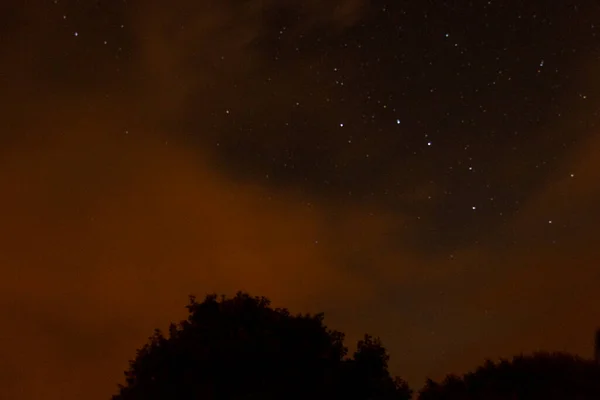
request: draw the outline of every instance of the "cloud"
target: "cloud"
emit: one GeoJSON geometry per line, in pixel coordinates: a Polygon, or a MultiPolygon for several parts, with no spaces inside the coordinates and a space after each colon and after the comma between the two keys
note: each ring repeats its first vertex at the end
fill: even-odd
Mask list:
{"type": "MultiPolygon", "coordinates": [[[[416,387],[425,372],[435,375],[476,366],[484,356],[505,355],[539,346],[561,346],[586,355],[592,346],[587,336],[598,317],[592,305],[588,314],[581,305],[599,304],[596,292],[598,251],[592,242],[598,221],[599,170],[597,155],[600,143],[594,136],[572,152],[515,216],[487,232],[488,241],[428,254],[427,243],[414,250],[414,231],[435,229],[425,217],[420,222],[364,199],[344,202],[320,198],[300,184],[277,188],[234,178],[220,169],[209,146],[189,146],[175,123],[184,109],[196,115],[195,134],[201,137],[213,135],[212,103],[223,101],[243,105],[249,98],[230,99],[223,85],[263,75],[269,52],[258,48],[266,29],[281,29],[269,24],[269,10],[290,16],[288,30],[318,32],[324,25],[342,30],[357,23],[364,1],[290,2],[278,7],[274,1],[180,3],[165,9],[157,1],[138,4],[123,29],[132,37],[129,58],[103,64],[106,74],[85,75],[76,82],[92,82],[91,76],[108,86],[71,85],[71,93],[52,90],[63,81],[47,82],[53,75],[40,75],[34,52],[19,55],[7,69],[4,118],[9,129],[1,134],[0,181],[3,185],[0,201],[0,252],[2,327],[7,343],[2,351],[2,382],[8,398],[92,398],[90,387],[100,400],[113,391],[128,360],[153,330],[185,316],[186,295],[248,290],[296,311],[326,311],[329,325],[347,332],[350,342],[366,331],[382,336],[392,352],[393,371],[408,377],[416,387]],[[109,78],[118,65],[125,77],[121,87],[109,78]]],[[[26,37],[15,34],[14,48],[45,49],[50,41],[41,30],[26,37]]],[[[406,201],[417,203],[442,189],[432,184],[414,185],[406,201]]],[[[48,28],[50,20],[36,13],[22,18],[48,28]]],[[[303,85],[290,74],[290,88],[303,85]]],[[[62,71],[60,61],[53,59],[55,70],[62,71]]],[[[263,92],[250,99],[260,104],[263,92]]]]}
{"type": "Polygon", "coordinates": [[[252,79],[264,64],[272,61],[272,54],[264,51],[263,39],[282,29],[293,32],[309,35],[315,30],[326,28],[340,31],[354,24],[360,18],[365,0],[305,1],[279,2],[274,0],[266,1],[251,0],[235,2],[218,2],[205,0],[197,2],[180,1],[166,9],[160,1],[145,2],[133,15],[133,33],[138,53],[134,56],[144,74],[144,80],[150,79],[153,83],[152,88],[157,98],[164,100],[161,104],[176,111],[191,94],[202,93],[205,102],[220,92],[219,87],[237,80],[252,79]],[[274,23],[275,19],[289,22],[283,26],[274,23]]]}
{"type": "Polygon", "coordinates": [[[463,327],[471,333],[446,331],[447,343],[439,348],[446,353],[431,374],[439,378],[449,370],[460,371],[471,370],[482,362],[484,358],[510,357],[516,353],[540,350],[570,352],[591,358],[593,347],[593,333],[598,325],[598,306],[600,299],[596,285],[600,277],[597,266],[600,256],[600,249],[594,243],[595,233],[600,222],[600,212],[597,205],[600,200],[600,168],[597,155],[600,148],[600,141],[596,135],[591,135],[571,150],[549,178],[522,206],[519,212],[490,238],[490,242],[475,246],[471,250],[463,249],[463,255],[457,254],[457,259],[463,262],[464,274],[456,274],[445,289],[454,292],[452,305],[462,315],[454,322],[460,326],[460,321],[472,321],[472,325],[463,327]],[[472,255],[468,258],[463,257],[466,252],[472,255]]]}
{"type": "Polygon", "coordinates": [[[80,118],[58,126],[42,118],[25,129],[30,132],[45,130],[45,138],[15,143],[0,164],[0,178],[4,184],[0,206],[4,230],[0,232],[2,276],[1,288],[5,317],[3,327],[11,344],[5,349],[12,376],[16,373],[20,398],[35,398],[42,389],[64,398],[80,397],[93,386],[104,396],[120,378],[120,371],[155,326],[166,327],[169,321],[182,318],[187,294],[195,293],[201,296],[208,292],[231,293],[241,289],[271,297],[276,303],[298,311],[320,311],[324,304],[350,306],[372,299],[376,291],[373,280],[343,266],[337,253],[362,244],[370,247],[387,224],[381,221],[367,224],[369,215],[359,209],[344,210],[338,221],[345,221],[337,228],[329,223],[326,210],[317,206],[308,206],[300,194],[289,191],[268,191],[256,185],[232,181],[220,175],[199,155],[168,141],[169,134],[152,132],[152,126],[130,126],[127,134],[122,129],[122,122],[113,118],[99,118],[98,111],[75,113],[75,103],[67,103],[68,112],[80,118]],[[87,372],[72,380],[71,369],[87,372]]]}
{"type": "Polygon", "coordinates": [[[545,187],[485,243],[459,248],[450,255],[425,255],[410,249],[410,225],[405,217],[365,202],[341,205],[307,195],[299,186],[276,190],[246,181],[234,180],[218,171],[209,155],[183,146],[153,120],[133,119],[116,111],[122,107],[97,102],[94,108],[78,105],[76,99],[56,98],[51,111],[43,112],[43,102],[31,104],[40,111],[35,120],[22,121],[19,133],[0,163],[0,179],[4,183],[0,214],[5,228],[0,233],[1,294],[6,317],[3,326],[9,344],[4,350],[7,393],[12,397],[38,398],[43,391],[77,399],[96,387],[99,399],[112,392],[127,361],[155,327],[166,327],[169,321],[183,318],[187,293],[230,293],[242,289],[273,298],[275,304],[289,307],[294,311],[327,311],[330,326],[348,332],[349,344],[365,331],[382,336],[392,353],[392,368],[418,385],[425,371],[434,376],[475,366],[494,349],[499,356],[562,343],[566,349],[584,354],[590,350],[585,337],[595,323],[595,314],[573,313],[579,303],[596,301],[594,261],[599,258],[588,239],[598,220],[597,138],[575,150],[545,187]],[[557,246],[549,247],[547,218],[550,214],[558,227],[566,219],[580,228],[575,235],[556,230],[557,246]],[[573,267],[565,274],[565,264],[573,267]]]}
{"type": "Polygon", "coordinates": [[[0,232],[0,263],[4,277],[1,283],[7,337],[11,345],[4,350],[14,392],[33,399],[43,390],[79,397],[93,386],[103,395],[112,391],[127,360],[153,329],[185,316],[183,307],[188,293],[230,293],[242,289],[266,296],[294,311],[327,311],[330,326],[347,331],[350,343],[366,330],[382,336],[392,352],[392,367],[418,385],[425,367],[432,376],[477,365],[484,356],[494,356],[483,343],[493,347],[499,356],[562,342],[570,350],[586,354],[588,347],[584,339],[596,316],[572,313],[578,302],[596,300],[593,282],[597,281],[593,262],[599,258],[587,240],[597,220],[596,138],[574,151],[554,178],[524,205],[524,209],[487,243],[457,249],[451,254],[428,256],[410,249],[406,218],[365,202],[341,206],[308,196],[299,187],[276,190],[245,181],[233,180],[215,169],[210,157],[182,145],[148,121],[135,125],[101,104],[89,111],[66,99],[22,129],[26,132],[44,131],[45,135],[15,142],[0,162],[0,178],[5,184],[0,205],[5,228],[0,232]],[[569,216],[571,224],[580,224],[578,234],[562,235],[556,230],[557,246],[549,247],[547,215],[558,225],[569,216]],[[547,320],[540,308],[573,325],[553,335],[540,336],[544,327],[556,327],[560,320],[547,320]],[[74,382],[70,371],[76,368],[85,374],[74,382]],[[572,265],[572,272],[565,274],[564,265],[572,265]],[[548,303],[548,296],[563,300],[548,303]]]}

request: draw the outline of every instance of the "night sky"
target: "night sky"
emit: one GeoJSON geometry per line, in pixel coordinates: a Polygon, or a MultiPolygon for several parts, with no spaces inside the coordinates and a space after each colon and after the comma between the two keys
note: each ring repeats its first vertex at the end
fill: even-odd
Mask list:
{"type": "Polygon", "coordinates": [[[203,0],[2,0],[0,6],[0,292],[1,320],[0,383],[6,399],[105,399],[115,392],[128,362],[155,328],[186,317],[187,294],[251,292],[297,312],[325,311],[327,325],[346,332],[349,345],[366,332],[380,336],[391,354],[391,370],[419,389],[427,376],[437,379],[450,372],[463,373],[492,358],[537,350],[567,351],[590,357],[594,330],[600,323],[600,240],[597,235],[600,218],[600,4],[594,1],[203,0]]]}

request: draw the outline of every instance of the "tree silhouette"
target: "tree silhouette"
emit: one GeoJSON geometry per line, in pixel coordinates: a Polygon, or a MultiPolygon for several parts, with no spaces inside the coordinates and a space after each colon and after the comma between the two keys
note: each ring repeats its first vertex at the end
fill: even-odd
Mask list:
{"type": "Polygon", "coordinates": [[[351,358],[347,357],[347,349],[343,343],[344,335],[337,331],[328,330],[323,323],[323,314],[292,315],[285,309],[272,309],[268,299],[240,292],[232,299],[209,294],[201,304],[191,295],[188,307],[189,317],[178,324],[170,324],[168,338],[156,329],[148,344],[141,348],[125,373],[126,385],[119,385],[119,394],[113,396],[112,400],[213,399],[298,399],[408,400],[412,392],[402,379],[391,377],[387,368],[388,356],[380,341],[367,335],[358,343],[357,350],[351,358]]]}
{"type": "Polygon", "coordinates": [[[521,355],[514,357],[512,361],[502,359],[496,363],[488,360],[473,372],[465,374],[462,378],[454,375],[448,375],[441,384],[428,379],[419,393],[419,400],[535,400],[542,399],[546,400],[571,399],[577,400],[600,399],[600,366],[593,362],[565,353],[552,353],[540,352],[529,356],[521,355]]]}

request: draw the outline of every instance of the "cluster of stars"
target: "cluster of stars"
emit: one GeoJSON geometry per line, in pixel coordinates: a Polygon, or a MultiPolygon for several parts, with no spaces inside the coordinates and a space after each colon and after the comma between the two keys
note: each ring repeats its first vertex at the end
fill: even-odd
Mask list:
{"type": "MultiPolygon", "coordinates": [[[[508,217],[519,209],[533,187],[528,183],[541,179],[555,167],[560,155],[577,138],[557,129],[551,133],[553,141],[546,140],[547,130],[558,118],[568,121],[573,114],[561,101],[565,89],[574,85],[570,75],[563,73],[570,55],[586,44],[584,34],[595,37],[597,30],[595,23],[581,24],[581,37],[570,42],[556,40],[560,34],[549,21],[554,17],[541,12],[532,13],[518,7],[506,16],[504,35],[498,37],[488,21],[505,12],[494,2],[457,6],[452,12],[484,16],[467,27],[452,23],[434,10],[421,5],[382,7],[378,14],[333,37],[296,29],[288,22],[273,25],[271,33],[265,33],[256,44],[259,53],[248,57],[260,60],[260,80],[219,81],[219,91],[231,93],[228,101],[240,99],[238,104],[215,103],[214,125],[221,134],[211,136],[213,146],[228,160],[239,159],[246,174],[254,170],[270,184],[289,181],[327,194],[374,199],[385,206],[411,213],[436,216],[438,228],[449,237],[462,237],[450,230],[462,225],[466,237],[508,217]],[[532,26],[548,37],[541,45],[531,49],[525,45],[532,26]],[[503,163],[513,163],[519,172],[507,178],[503,163]],[[424,196],[411,195],[420,187],[426,187],[424,196]],[[273,146],[266,137],[276,137],[273,146]],[[248,103],[249,93],[257,95],[248,103]]],[[[236,55],[219,52],[212,61],[217,68],[227,68],[236,55]]],[[[72,33],[83,42],[98,37],[98,31],[83,35],[79,28],[72,33]]],[[[589,100],[588,92],[582,88],[576,92],[580,99],[589,100]]],[[[126,24],[113,22],[111,26],[122,31],[126,24]]],[[[105,37],[99,42],[105,45],[115,42],[105,37]]],[[[63,23],[70,19],[62,12],[63,23]]]]}

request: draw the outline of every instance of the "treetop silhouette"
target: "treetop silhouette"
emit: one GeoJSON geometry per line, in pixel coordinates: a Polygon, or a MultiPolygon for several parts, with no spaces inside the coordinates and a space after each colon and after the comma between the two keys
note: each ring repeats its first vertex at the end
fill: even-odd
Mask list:
{"type": "Polygon", "coordinates": [[[388,355],[380,340],[367,335],[360,341],[352,357],[348,357],[343,333],[326,328],[323,314],[290,314],[287,309],[272,308],[268,299],[239,292],[231,299],[209,295],[199,304],[192,295],[187,308],[190,314],[186,320],[170,325],[168,337],[157,329],[148,343],[141,348],[125,373],[126,385],[119,385],[119,394],[112,396],[113,400],[206,399],[355,399],[408,400],[412,395],[407,383],[398,377],[392,378],[388,370],[388,355]]]}
{"type": "MultiPolygon", "coordinates": [[[[119,386],[119,393],[113,396],[112,400],[142,400],[253,399],[270,400],[280,399],[409,400],[413,394],[405,381],[388,373],[388,353],[379,339],[366,334],[359,342],[355,351],[350,357],[344,343],[344,333],[326,328],[323,314],[292,314],[285,308],[272,308],[268,299],[238,292],[235,297],[209,295],[200,304],[192,295],[188,305],[189,317],[177,324],[170,324],[168,336],[156,329],[148,343],[141,348],[125,373],[126,383],[119,386]]],[[[539,353],[520,355],[510,360],[502,359],[496,362],[488,360],[474,371],[460,376],[449,374],[441,383],[428,379],[418,395],[418,400],[600,400],[600,364],[564,353],[539,353]]]]}
{"type": "Polygon", "coordinates": [[[474,371],[459,377],[455,375],[448,375],[440,384],[429,379],[419,393],[419,400],[453,400],[457,399],[466,400],[559,400],[572,399],[583,400],[600,399],[600,367],[597,363],[564,353],[537,352],[532,355],[521,355],[514,357],[511,361],[504,359],[494,362],[488,360],[474,371]]]}

